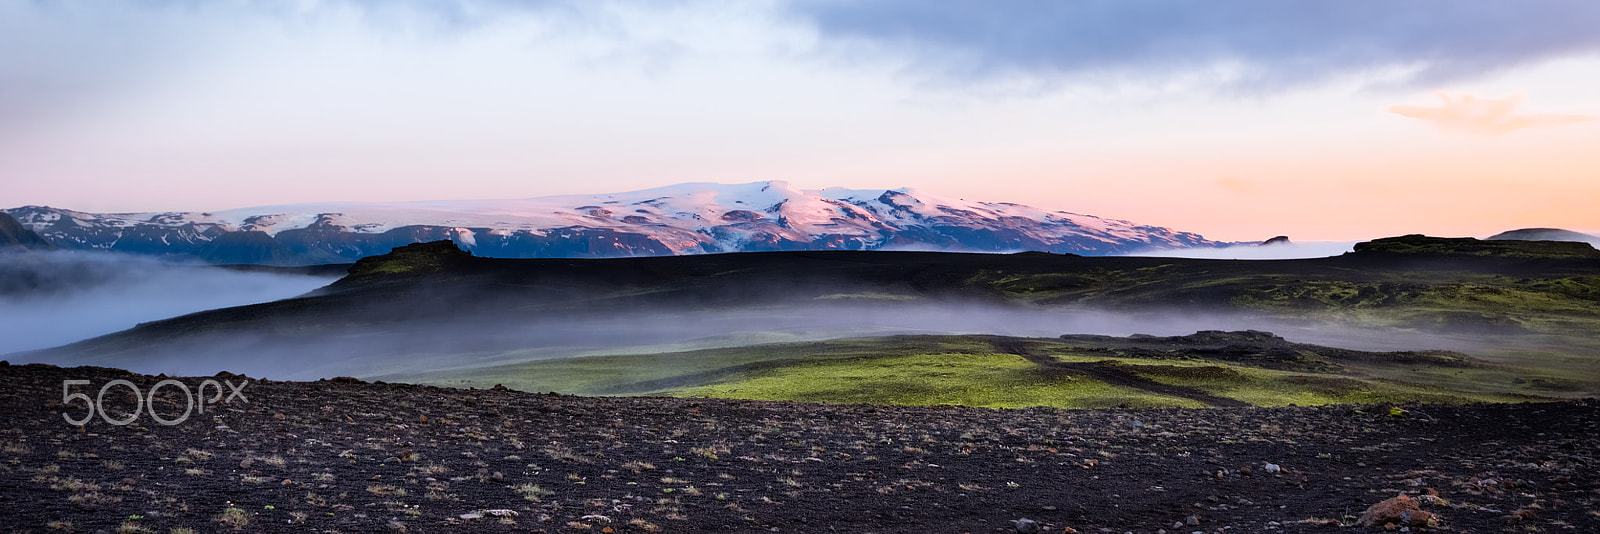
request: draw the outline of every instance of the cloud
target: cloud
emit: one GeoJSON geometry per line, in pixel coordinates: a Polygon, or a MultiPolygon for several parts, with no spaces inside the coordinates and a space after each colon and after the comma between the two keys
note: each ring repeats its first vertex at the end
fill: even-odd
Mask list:
{"type": "Polygon", "coordinates": [[[1005,82],[1020,79],[1046,84],[1124,82],[1157,85],[1208,85],[1220,90],[1269,93],[1354,75],[1374,85],[1424,86],[1469,79],[1554,58],[1600,51],[1600,33],[1593,30],[1600,17],[1600,2],[1581,0],[1530,0],[1518,2],[1482,2],[1349,0],[1330,2],[1284,2],[1272,0],[1118,0],[971,2],[927,2],[920,0],[882,0],[862,2],[798,1],[785,8],[793,19],[810,27],[843,58],[858,59],[864,51],[880,59],[904,60],[907,70],[929,77],[961,83],[1005,82]]]}
{"type": "Polygon", "coordinates": [[[1594,120],[1591,116],[1568,114],[1518,114],[1517,110],[1522,102],[1522,96],[1518,95],[1503,99],[1478,98],[1470,95],[1452,96],[1440,93],[1440,97],[1445,104],[1439,107],[1406,106],[1400,105],[1392,106],[1387,109],[1392,113],[1429,122],[1441,128],[1485,135],[1499,135],[1522,129],[1575,123],[1594,120]]]}
{"type": "Polygon", "coordinates": [[[253,48],[299,42],[321,44],[317,39],[333,35],[388,45],[417,43],[438,46],[493,28],[509,27],[533,47],[542,39],[557,40],[599,35],[653,53],[651,66],[663,60],[660,43],[648,42],[636,46],[616,14],[626,6],[576,0],[308,0],[299,2],[158,0],[110,3],[75,0],[0,2],[0,140],[28,138],[33,133],[25,128],[73,117],[95,117],[102,109],[139,97],[140,93],[162,91],[233,66],[247,69],[253,48]]]}

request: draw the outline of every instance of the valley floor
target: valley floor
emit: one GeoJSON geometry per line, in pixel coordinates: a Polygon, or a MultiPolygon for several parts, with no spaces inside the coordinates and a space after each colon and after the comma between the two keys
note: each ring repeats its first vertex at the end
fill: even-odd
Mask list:
{"type": "MultiPolygon", "coordinates": [[[[1024,518],[1051,532],[1321,532],[1334,523],[1352,526],[1370,505],[1406,493],[1438,519],[1431,532],[1600,532],[1600,406],[1594,400],[1519,404],[1069,410],[841,405],[682,398],[584,397],[337,380],[299,383],[250,380],[238,398],[171,426],[152,423],[148,409],[126,427],[95,419],[78,428],[62,419],[83,417],[83,398],[62,404],[64,380],[88,380],[70,390],[92,398],[111,380],[127,380],[144,393],[162,379],[103,368],[0,366],[0,525],[18,532],[186,532],[243,531],[394,532],[488,531],[603,532],[773,531],[788,532],[1015,532],[1024,518]]],[[[115,419],[133,411],[133,391],[121,385],[108,388],[100,402],[115,419]]],[[[172,420],[186,404],[180,388],[169,386],[145,406],[172,420]]],[[[227,374],[213,379],[238,383],[246,378],[227,374]]],[[[204,378],[182,378],[191,390],[204,378]]]]}

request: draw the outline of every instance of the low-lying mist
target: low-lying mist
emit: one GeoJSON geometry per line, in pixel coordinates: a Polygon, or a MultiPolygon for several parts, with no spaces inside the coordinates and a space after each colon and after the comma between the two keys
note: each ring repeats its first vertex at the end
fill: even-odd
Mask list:
{"type": "MultiPolygon", "coordinates": [[[[271,328],[192,337],[173,344],[81,360],[70,356],[41,363],[112,366],[149,374],[208,375],[223,371],[281,380],[310,380],[340,376],[364,377],[469,368],[589,355],[657,353],[774,343],[902,334],[986,334],[1029,337],[1053,337],[1065,334],[1132,335],[1185,335],[1200,330],[1266,330],[1296,341],[1367,350],[1462,349],[1467,344],[1447,336],[1381,335],[1371,330],[1305,324],[1228,312],[1119,312],[1079,309],[1044,309],[1002,304],[949,301],[813,302],[738,308],[663,308],[573,317],[545,314],[518,317],[437,315],[426,320],[391,322],[357,328],[337,327],[308,330],[298,325],[291,334],[271,328]]],[[[423,306],[427,303],[393,304],[423,306]]]]}
{"type": "Polygon", "coordinates": [[[151,258],[110,253],[55,251],[0,255],[0,354],[51,347],[130,328],[141,323],[205,310],[270,301],[300,295],[333,281],[334,277],[247,272],[199,264],[169,262],[151,258]]]}
{"type": "Polygon", "coordinates": [[[1200,247],[1165,249],[1148,249],[1129,254],[1133,256],[1184,258],[1205,259],[1301,259],[1337,256],[1352,251],[1354,246],[1359,241],[1309,241],[1274,244],[1261,246],[1255,245],[1240,245],[1214,248],[1200,247]]]}

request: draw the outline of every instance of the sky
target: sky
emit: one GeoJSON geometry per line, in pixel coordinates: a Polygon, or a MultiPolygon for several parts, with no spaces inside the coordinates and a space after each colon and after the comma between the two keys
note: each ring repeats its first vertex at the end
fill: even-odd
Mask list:
{"type": "Polygon", "coordinates": [[[513,198],[628,191],[684,182],[788,181],[798,187],[915,188],[970,200],[1014,202],[1198,232],[1212,239],[1344,241],[1410,233],[1479,237],[1521,227],[1600,228],[1600,4],[1591,0],[1282,2],[1271,0],[788,1],[346,0],[144,0],[112,3],[81,0],[0,0],[0,206],[45,205],[95,212],[204,211],[288,203],[513,198]]]}

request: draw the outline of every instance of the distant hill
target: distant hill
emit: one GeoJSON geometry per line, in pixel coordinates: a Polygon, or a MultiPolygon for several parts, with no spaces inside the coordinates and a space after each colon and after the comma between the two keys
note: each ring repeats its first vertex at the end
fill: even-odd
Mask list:
{"type": "Polygon", "coordinates": [[[1600,249],[1600,236],[1596,236],[1562,229],[1548,228],[1526,228],[1503,232],[1486,238],[1490,240],[1556,241],[1585,242],[1600,249]]]}
{"type": "Polygon", "coordinates": [[[1481,240],[1473,238],[1441,238],[1418,235],[1399,236],[1355,244],[1354,252],[1358,254],[1390,254],[1472,256],[1524,258],[1573,259],[1581,258],[1600,259],[1600,251],[1585,243],[1553,240],[1521,240],[1517,239],[1481,240]]]}
{"type": "Polygon", "coordinates": [[[50,250],[55,248],[52,244],[35,233],[4,212],[0,212],[0,252],[15,250],[50,250]]]}
{"type": "Polygon", "coordinates": [[[1042,210],[1015,203],[966,201],[911,189],[863,190],[836,188],[801,190],[779,181],[738,184],[691,183],[625,193],[496,200],[282,205],[215,212],[91,213],[41,206],[27,206],[3,210],[60,247],[195,258],[221,264],[302,265],[349,262],[411,243],[448,240],[478,256],[505,258],[595,258],[681,255],[732,252],[820,250],[924,250],[986,252],[1038,251],[1090,255],[1121,254],[1141,249],[1223,246],[1193,233],[1082,214],[1042,210]]]}

